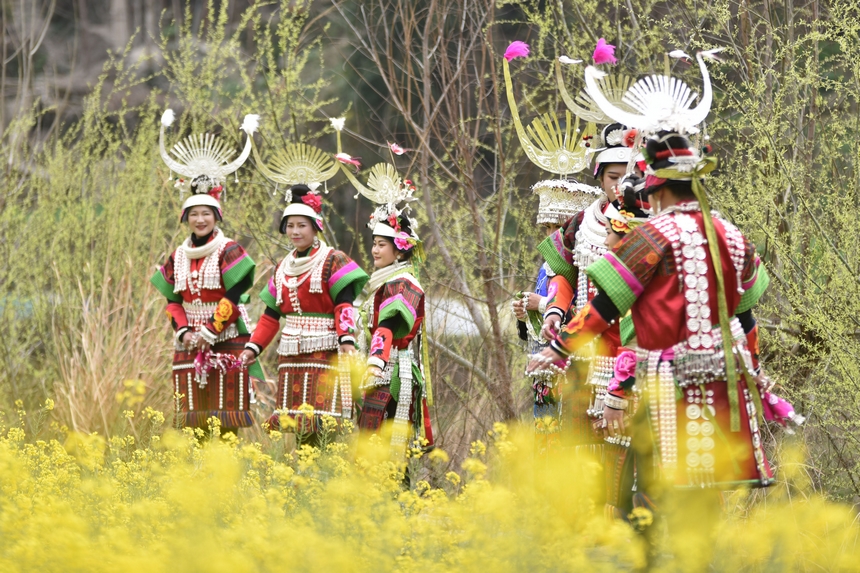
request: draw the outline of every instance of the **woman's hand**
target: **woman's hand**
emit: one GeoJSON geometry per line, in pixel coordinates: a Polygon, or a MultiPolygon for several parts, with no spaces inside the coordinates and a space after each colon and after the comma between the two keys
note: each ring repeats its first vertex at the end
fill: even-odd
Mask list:
{"type": "MultiPolygon", "coordinates": [[[[257,357],[253,351],[249,349],[245,349],[240,355],[240,359],[243,365],[247,367],[255,362],[257,357]]],[[[256,383],[252,382],[254,386],[256,392],[256,383]]]]}
{"type": "Polygon", "coordinates": [[[555,339],[561,328],[561,322],[558,315],[552,314],[544,318],[544,322],[540,333],[542,338],[548,341],[556,340],[555,339]]]}
{"type": "Polygon", "coordinates": [[[563,357],[550,347],[547,347],[539,353],[531,356],[528,366],[526,371],[530,373],[539,370],[544,369],[551,364],[558,361],[563,360],[563,357]]]}
{"type": "Polygon", "coordinates": [[[603,414],[603,419],[605,424],[604,431],[606,433],[611,437],[619,437],[624,435],[625,429],[624,419],[625,411],[623,410],[611,408],[604,405],[603,414]]]}
{"type": "Polygon", "coordinates": [[[339,344],[339,353],[343,355],[351,355],[356,353],[355,345],[350,343],[339,344]]]}
{"type": "Polygon", "coordinates": [[[539,310],[539,305],[542,298],[539,294],[535,293],[528,293],[528,299],[525,310],[528,311],[535,311],[539,310]]]}
{"type": "Polygon", "coordinates": [[[525,321],[526,317],[526,312],[523,306],[522,298],[514,298],[511,302],[512,309],[517,320],[520,321],[525,321]]]}
{"type": "Polygon", "coordinates": [[[181,345],[182,344],[186,350],[192,350],[197,344],[198,335],[194,331],[190,330],[183,334],[181,341],[181,345]]]}

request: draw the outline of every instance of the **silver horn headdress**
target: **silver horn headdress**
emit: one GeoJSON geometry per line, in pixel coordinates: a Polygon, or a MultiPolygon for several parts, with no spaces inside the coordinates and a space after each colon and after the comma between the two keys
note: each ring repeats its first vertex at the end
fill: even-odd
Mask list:
{"type": "Polygon", "coordinates": [[[256,129],[257,115],[246,115],[241,129],[246,132],[248,138],[242,151],[237,158],[231,161],[235,151],[229,142],[211,133],[193,134],[175,144],[171,150],[176,159],[169,154],[165,146],[165,128],[171,126],[176,116],[172,109],[168,109],[162,114],[159,141],[161,157],[170,170],[178,175],[175,186],[180,189],[180,193],[193,193],[184,203],[182,208],[183,220],[187,209],[194,206],[203,205],[217,209],[220,218],[221,212],[220,201],[224,183],[229,175],[235,173],[247,159],[251,151],[252,133],[256,129]]]}
{"type": "MultiPolygon", "coordinates": [[[[600,81],[606,74],[591,65],[585,69],[585,78],[588,94],[604,113],[613,120],[646,133],[656,133],[662,131],[672,131],[683,135],[698,133],[699,125],[706,119],[711,107],[713,94],[709,74],[704,60],[711,57],[722,49],[698,52],[696,56],[703,79],[703,91],[701,100],[696,107],[692,107],[698,95],[686,83],[679,79],[671,76],[654,74],[640,79],[624,93],[622,100],[631,110],[623,109],[604,94],[600,81]]],[[[690,57],[680,51],[673,51],[669,55],[676,58],[690,57]]]]}

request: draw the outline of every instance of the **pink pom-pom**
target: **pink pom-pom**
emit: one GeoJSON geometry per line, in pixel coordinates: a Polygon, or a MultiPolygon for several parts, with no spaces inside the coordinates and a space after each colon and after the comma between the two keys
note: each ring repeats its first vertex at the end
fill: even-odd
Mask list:
{"type": "Polygon", "coordinates": [[[528,44],[521,41],[514,41],[509,45],[504,54],[504,58],[509,62],[514,59],[520,57],[526,58],[530,53],[528,44]]]}
{"type": "Polygon", "coordinates": [[[593,61],[595,65],[599,65],[608,63],[611,64],[616,64],[617,60],[614,54],[615,50],[615,46],[607,43],[604,38],[600,38],[594,51],[593,56],[593,61]]]}

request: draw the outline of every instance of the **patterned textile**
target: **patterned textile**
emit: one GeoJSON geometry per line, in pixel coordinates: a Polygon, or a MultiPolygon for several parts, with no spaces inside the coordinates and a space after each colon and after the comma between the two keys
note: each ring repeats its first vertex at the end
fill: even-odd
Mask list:
{"type": "MultiPolygon", "coordinates": [[[[392,335],[390,359],[385,366],[382,376],[365,389],[365,401],[378,388],[384,388],[395,404],[394,427],[392,438],[392,448],[396,455],[401,456],[405,453],[405,448],[415,437],[426,439],[428,448],[433,446],[433,434],[421,361],[421,328],[424,318],[424,293],[419,283],[411,274],[404,273],[393,277],[378,288],[371,298],[373,307],[368,310],[372,344],[378,332],[387,330],[378,326],[382,321],[394,319],[395,329],[392,335]],[[401,373],[401,367],[409,366],[408,375],[401,373]],[[402,388],[403,381],[408,381],[411,387],[402,388]]],[[[361,413],[359,426],[371,430],[378,413],[371,408],[364,422],[365,412],[361,413]]]]}
{"type": "Polygon", "coordinates": [[[352,418],[352,388],[348,373],[340,373],[337,366],[338,356],[337,351],[322,351],[312,353],[279,357],[278,372],[277,411],[269,419],[270,426],[275,429],[280,429],[280,416],[288,416],[296,422],[295,428],[281,428],[284,431],[294,431],[305,434],[317,431],[320,418],[324,415],[333,416],[338,422],[352,418]],[[300,412],[299,408],[304,404],[311,406],[313,411],[300,412]]]}
{"type": "MultiPolygon", "coordinates": [[[[612,251],[589,267],[587,273],[594,283],[609,296],[622,315],[631,312],[639,347],[651,350],[666,349],[687,338],[686,303],[679,281],[672,246],[654,225],[655,218],[635,229],[612,251]],[[646,300],[649,302],[633,304],[638,300],[646,300]]],[[[733,315],[743,310],[735,271],[728,248],[725,227],[720,219],[714,218],[719,243],[729,314],[733,315]]],[[[770,280],[763,266],[756,263],[754,247],[744,238],[745,259],[742,280],[748,289],[745,293],[744,306],[751,308],[756,303],[770,280]]],[[[709,298],[710,316],[718,317],[717,296],[709,298]]],[[[713,265],[709,264],[706,280],[709,285],[717,285],[713,265]]],[[[694,213],[694,218],[702,229],[702,213],[694,213]]],[[[709,252],[705,260],[710,260],[709,252]]]]}
{"type": "Polygon", "coordinates": [[[323,264],[322,275],[321,292],[311,292],[313,279],[305,279],[296,289],[295,295],[300,308],[294,308],[287,285],[275,285],[275,277],[282,262],[276,267],[267,285],[260,293],[260,297],[268,307],[277,312],[282,316],[293,313],[313,314],[329,316],[333,317],[335,305],[334,301],[342,290],[350,287],[357,296],[369,278],[366,273],[355,264],[350,258],[340,251],[333,250],[328,256],[323,264]],[[282,290],[281,296],[282,302],[280,306],[277,304],[278,294],[277,288],[282,290]]]}
{"type": "MultiPolygon", "coordinates": [[[[227,290],[234,286],[247,276],[253,281],[255,273],[255,263],[240,244],[229,240],[221,252],[219,260],[219,265],[221,272],[221,283],[218,289],[201,288],[198,294],[192,294],[189,288],[178,293],[174,292],[175,276],[174,268],[175,252],[170,255],[164,265],[149,280],[163,296],[173,303],[193,304],[198,302],[203,303],[216,303],[225,297],[227,290]]],[[[189,272],[199,272],[206,258],[189,260],[189,272]]],[[[243,335],[249,332],[244,318],[240,316],[235,322],[239,334],[243,335]]]]}
{"type": "MultiPolygon", "coordinates": [[[[255,270],[255,263],[241,245],[233,241],[228,241],[221,253],[219,263],[222,279],[221,287],[217,289],[202,288],[199,296],[194,295],[187,289],[178,293],[174,292],[175,277],[174,272],[175,250],[168,258],[162,267],[151,277],[150,281],[162,295],[172,302],[191,302],[196,299],[200,299],[203,303],[217,302],[225,295],[226,291],[242,280],[245,276],[250,275],[253,282],[255,270]]],[[[198,271],[206,259],[189,259],[191,272],[198,271]]]]}
{"type": "MultiPolygon", "coordinates": [[[[390,388],[384,386],[367,390],[359,414],[358,426],[362,431],[378,432],[386,421],[393,421],[398,403],[390,388]]],[[[433,448],[434,442],[429,411],[426,401],[421,395],[421,386],[413,384],[412,400],[408,412],[408,419],[413,430],[413,436],[427,439],[426,449],[433,448]]]]}
{"type": "MultiPolygon", "coordinates": [[[[732,432],[730,391],[724,379],[706,380],[704,384],[689,382],[689,374],[676,368],[693,368],[691,360],[718,360],[721,342],[689,347],[697,350],[684,363],[672,349],[675,345],[692,344],[692,329],[700,329],[704,320],[717,327],[716,272],[708,249],[684,247],[683,268],[677,268],[676,256],[681,256],[681,247],[673,246],[664,234],[672,233],[672,217],[682,215],[671,214],[658,217],[636,228],[611,252],[587,270],[590,277],[612,300],[623,314],[629,309],[635,325],[640,358],[636,384],[644,391],[642,400],[652,426],[651,431],[638,433],[634,438],[655,449],[661,475],[680,488],[713,487],[728,490],[742,485],[765,486],[772,482],[772,474],[762,448],[758,422],[759,389],[742,375],[731,392],[738,396],[740,425],[732,432]]],[[[758,261],[753,246],[729,224],[716,217],[714,223],[725,285],[725,296],[730,316],[755,304],[768,283],[767,273],[758,261]],[[736,268],[731,256],[732,248],[745,256],[736,268]],[[739,288],[746,289],[747,299],[742,298],[739,288]]],[[[680,219],[694,225],[682,241],[689,245],[692,232],[702,245],[704,228],[701,212],[689,211],[680,219]]],[[[746,351],[742,335],[735,344],[739,356],[746,351]]]]}
{"type": "Polygon", "coordinates": [[[573,264],[575,241],[575,236],[584,217],[584,211],[580,211],[570,219],[558,230],[553,233],[538,245],[538,251],[544,258],[547,264],[554,273],[563,276],[572,285],[577,285],[578,270],[573,264]]]}
{"type": "MultiPolygon", "coordinates": [[[[183,427],[208,428],[208,418],[218,417],[223,428],[249,427],[254,423],[249,411],[250,393],[250,377],[247,369],[229,371],[223,374],[210,373],[203,387],[195,379],[194,365],[197,349],[191,352],[177,351],[174,356],[173,367],[173,392],[184,395],[180,401],[180,411],[176,414],[181,418],[183,427]]],[[[249,336],[245,335],[212,346],[212,352],[231,354],[238,357],[244,349],[244,344],[249,340],[249,336]]]]}
{"type": "Polygon", "coordinates": [[[424,316],[424,294],[418,282],[402,277],[388,282],[378,289],[374,297],[374,327],[380,323],[395,316],[401,318],[402,322],[398,320],[398,328],[393,333],[395,340],[394,346],[398,348],[404,348],[415,336],[424,316]]]}
{"type": "Polygon", "coordinates": [[[363,401],[359,418],[358,426],[360,430],[365,430],[375,432],[379,430],[385,420],[394,416],[392,405],[397,405],[391,394],[386,387],[378,387],[367,393],[363,401]]]}

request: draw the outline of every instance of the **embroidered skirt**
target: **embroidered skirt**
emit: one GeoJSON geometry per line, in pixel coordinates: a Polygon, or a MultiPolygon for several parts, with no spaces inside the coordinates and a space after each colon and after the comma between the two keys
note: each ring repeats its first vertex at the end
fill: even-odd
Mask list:
{"type": "MultiPolygon", "coordinates": [[[[254,423],[249,410],[250,394],[250,378],[247,369],[231,370],[225,373],[210,372],[204,380],[197,380],[194,369],[194,360],[198,352],[196,348],[188,352],[183,350],[175,351],[173,365],[173,389],[175,393],[182,395],[177,413],[183,427],[198,427],[207,430],[209,417],[216,417],[220,420],[222,428],[250,427],[254,423]]],[[[250,339],[250,335],[241,335],[226,341],[218,343],[210,348],[213,353],[229,354],[238,357],[244,349],[244,344],[250,339]]]]}
{"type": "Polygon", "coordinates": [[[390,361],[384,374],[390,385],[380,386],[366,389],[358,423],[359,429],[363,431],[378,432],[385,421],[391,418],[394,422],[391,444],[393,454],[399,457],[404,455],[407,446],[416,438],[426,440],[422,444],[423,449],[431,449],[435,445],[429,409],[424,394],[423,378],[419,366],[412,361],[411,352],[399,351],[400,359],[390,361]],[[400,377],[401,367],[408,373],[409,377],[400,377]],[[392,390],[398,393],[396,397],[392,394],[392,390]]]}
{"type": "Polygon", "coordinates": [[[663,478],[682,488],[714,487],[721,489],[734,489],[740,486],[760,487],[769,485],[773,480],[773,475],[763,450],[755,403],[744,377],[740,376],[735,391],[739,396],[740,431],[731,432],[728,387],[724,380],[679,389],[683,397],[676,399],[676,387],[670,373],[661,373],[656,394],[650,386],[644,403],[650,410],[651,431],[659,456],[658,461],[663,478]]]}
{"type": "Polygon", "coordinates": [[[332,416],[339,424],[343,419],[352,419],[352,388],[348,368],[341,370],[338,366],[338,352],[333,350],[287,356],[279,355],[277,403],[278,408],[268,420],[271,428],[283,431],[294,431],[305,434],[318,431],[321,417],[325,415],[332,416]],[[293,423],[281,425],[281,416],[288,416],[293,423]]]}

